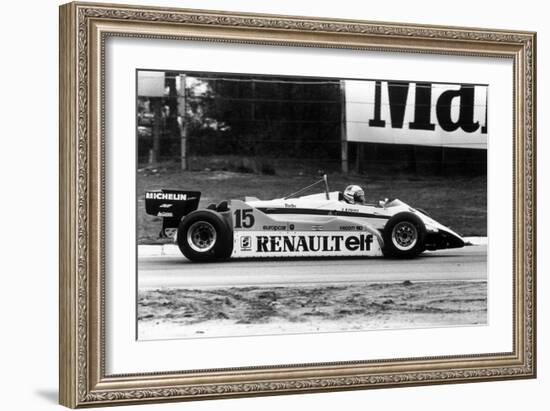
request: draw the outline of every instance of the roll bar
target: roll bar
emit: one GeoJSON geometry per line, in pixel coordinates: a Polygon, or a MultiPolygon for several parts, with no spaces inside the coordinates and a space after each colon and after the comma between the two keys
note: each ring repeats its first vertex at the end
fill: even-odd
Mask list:
{"type": "Polygon", "coordinates": [[[322,178],[322,179],[319,180],[310,185],[299,190],[284,197],[283,198],[284,200],[289,199],[302,193],[315,186],[319,184],[324,183],[325,189],[326,199],[328,200],[330,199],[329,192],[328,178],[326,174],[324,174],[322,178]]]}

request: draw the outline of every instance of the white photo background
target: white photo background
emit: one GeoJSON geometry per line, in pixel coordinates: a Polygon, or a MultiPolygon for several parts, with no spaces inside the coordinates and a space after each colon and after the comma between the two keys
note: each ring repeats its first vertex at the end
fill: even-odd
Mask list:
{"type": "Polygon", "coordinates": [[[223,43],[121,38],[108,38],[106,42],[106,137],[106,341],[106,373],[112,374],[341,361],[347,361],[506,352],[512,351],[512,107],[513,102],[512,61],[507,59],[380,52],[315,48],[247,45],[223,43]],[[318,77],[351,78],[413,79],[418,81],[487,84],[490,91],[489,120],[491,130],[488,136],[488,326],[469,327],[269,336],[140,342],[136,340],[136,275],[135,200],[135,70],[142,68],[318,77]]]}

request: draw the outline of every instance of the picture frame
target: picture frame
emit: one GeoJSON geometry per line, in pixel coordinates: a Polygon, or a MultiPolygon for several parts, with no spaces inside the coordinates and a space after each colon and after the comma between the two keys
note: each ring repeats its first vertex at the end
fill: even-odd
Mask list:
{"type": "Polygon", "coordinates": [[[60,403],[71,408],[137,403],[315,392],[530,378],[536,378],[536,41],[536,33],[530,32],[314,18],[75,2],[60,6],[60,283],[60,403]],[[110,148],[105,143],[106,94],[109,86],[105,79],[106,61],[111,56],[105,49],[109,38],[209,42],[221,45],[244,44],[259,47],[306,47],[311,49],[369,51],[410,55],[499,58],[511,61],[513,74],[510,84],[513,89],[511,178],[512,248],[493,252],[512,252],[513,259],[510,303],[512,314],[511,350],[481,353],[365,359],[352,357],[346,360],[321,362],[296,361],[275,365],[268,357],[259,365],[242,364],[228,367],[195,367],[167,371],[147,370],[137,373],[106,373],[108,321],[105,306],[109,291],[106,279],[109,234],[106,228],[106,187],[109,178],[105,166],[110,148]]]}

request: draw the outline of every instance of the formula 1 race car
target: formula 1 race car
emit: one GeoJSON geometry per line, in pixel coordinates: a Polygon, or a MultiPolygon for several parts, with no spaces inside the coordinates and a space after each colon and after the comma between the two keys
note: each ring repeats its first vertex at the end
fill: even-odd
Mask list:
{"type": "Polygon", "coordinates": [[[163,218],[162,236],[173,236],[182,253],[191,261],[211,261],[235,258],[329,256],[384,256],[398,258],[412,258],[426,250],[433,250],[464,247],[464,240],[458,234],[433,219],[423,210],[413,208],[398,199],[380,201],[376,204],[350,204],[345,201],[342,192],[329,192],[327,177],[284,198],[263,201],[253,197],[246,197],[242,200],[232,200],[210,205],[204,209],[197,210],[201,193],[196,191],[162,190],[145,192],[146,213],[163,218]],[[324,183],[325,191],[317,194],[299,196],[313,186],[324,183]]]}

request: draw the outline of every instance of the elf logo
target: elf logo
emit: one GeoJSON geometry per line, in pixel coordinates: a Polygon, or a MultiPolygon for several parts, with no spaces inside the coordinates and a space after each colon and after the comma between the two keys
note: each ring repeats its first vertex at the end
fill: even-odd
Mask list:
{"type": "MultiPolygon", "coordinates": [[[[359,235],[346,236],[340,235],[297,235],[285,236],[275,235],[269,236],[261,235],[256,237],[256,252],[261,253],[271,253],[300,252],[304,253],[311,252],[369,251],[373,243],[373,234],[361,234],[359,235]]],[[[245,238],[244,236],[241,241],[245,238]]]]}

